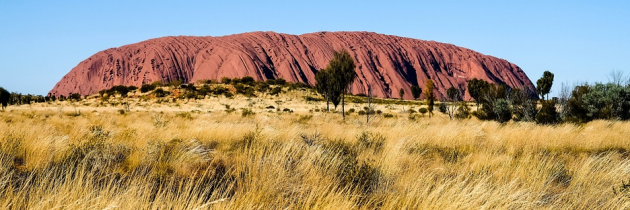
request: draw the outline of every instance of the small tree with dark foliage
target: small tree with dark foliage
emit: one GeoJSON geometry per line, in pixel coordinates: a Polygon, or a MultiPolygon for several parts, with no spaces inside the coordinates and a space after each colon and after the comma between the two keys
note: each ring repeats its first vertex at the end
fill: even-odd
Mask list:
{"type": "Polygon", "coordinates": [[[435,101],[435,97],[433,92],[434,90],[434,85],[433,80],[429,79],[428,79],[426,84],[425,95],[427,103],[428,108],[429,118],[431,118],[433,112],[435,101]]]}
{"type": "Polygon", "coordinates": [[[483,80],[477,79],[475,78],[469,81],[468,80],[467,88],[470,96],[475,100],[477,107],[477,112],[479,109],[479,105],[482,100],[483,94],[490,87],[489,83],[483,80]]]}
{"type": "Polygon", "coordinates": [[[410,87],[411,91],[411,92],[414,99],[414,100],[418,100],[416,99],[420,98],[420,96],[422,92],[422,90],[419,86],[415,85],[410,87]]]}
{"type": "Polygon", "coordinates": [[[551,88],[553,84],[554,76],[554,74],[548,71],[546,71],[543,73],[543,77],[542,77],[535,83],[537,84],[536,89],[541,98],[544,99],[544,96],[547,95],[547,101],[548,99],[548,95],[550,92],[551,88]]]}
{"type": "Polygon", "coordinates": [[[546,124],[544,125],[551,124],[555,124],[559,122],[558,118],[558,114],[555,106],[555,102],[552,100],[548,101],[546,101],[542,102],[542,106],[540,110],[536,116],[536,123],[539,124],[546,124]]]}
{"type": "Polygon", "coordinates": [[[0,88],[0,100],[2,111],[4,111],[8,104],[10,97],[10,93],[5,89],[1,87],[0,88]]]}

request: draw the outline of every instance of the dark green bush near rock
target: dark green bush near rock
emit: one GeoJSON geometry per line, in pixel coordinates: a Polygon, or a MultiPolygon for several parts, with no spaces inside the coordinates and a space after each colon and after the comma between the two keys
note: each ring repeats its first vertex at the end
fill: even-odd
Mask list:
{"type": "Polygon", "coordinates": [[[558,114],[556,108],[556,103],[553,101],[546,101],[542,103],[542,106],[540,110],[536,116],[536,123],[539,124],[555,124],[559,122],[558,114]]]}

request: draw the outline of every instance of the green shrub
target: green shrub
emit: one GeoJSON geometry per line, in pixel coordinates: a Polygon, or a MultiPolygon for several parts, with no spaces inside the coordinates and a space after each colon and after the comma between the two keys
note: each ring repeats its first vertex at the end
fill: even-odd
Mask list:
{"type": "Polygon", "coordinates": [[[251,86],[253,86],[255,82],[254,78],[249,76],[245,76],[241,78],[241,83],[251,86]]]}
{"type": "Polygon", "coordinates": [[[233,85],[242,84],[242,82],[240,78],[234,78],[231,80],[231,84],[233,85]]]}
{"type": "Polygon", "coordinates": [[[145,93],[156,89],[156,86],[153,84],[143,84],[140,89],[141,93],[145,93]]]}
{"type": "Polygon", "coordinates": [[[158,89],[155,89],[154,93],[156,97],[164,97],[169,94],[169,93],[161,88],[156,88],[158,89]]]}
{"type": "Polygon", "coordinates": [[[438,111],[445,114],[447,113],[447,107],[446,103],[442,102],[442,104],[441,102],[438,108],[438,111]]]}
{"type": "Polygon", "coordinates": [[[209,85],[205,84],[199,89],[199,95],[204,96],[209,95],[212,91],[209,85]]]}
{"type": "Polygon", "coordinates": [[[286,80],[282,78],[279,78],[275,80],[275,84],[278,85],[282,86],[286,85],[286,80]]]}
{"type": "Polygon", "coordinates": [[[195,99],[197,98],[197,94],[195,92],[191,91],[190,91],[186,93],[185,98],[190,99],[195,99]]]}
{"type": "Polygon", "coordinates": [[[454,116],[456,117],[454,118],[461,120],[465,119],[469,119],[470,117],[470,109],[466,103],[467,102],[459,102],[459,105],[454,116]]]}
{"type": "Polygon", "coordinates": [[[424,107],[423,107],[419,109],[419,112],[424,116],[428,111],[428,109],[424,107]]]}
{"type": "Polygon", "coordinates": [[[278,86],[275,87],[271,90],[270,95],[274,95],[277,96],[278,94],[282,92],[282,88],[278,86]]]}
{"type": "Polygon", "coordinates": [[[221,83],[224,84],[231,84],[232,79],[231,81],[231,79],[227,77],[223,77],[222,79],[221,77],[221,83]]]}
{"type": "Polygon", "coordinates": [[[213,93],[214,94],[218,96],[219,95],[223,95],[228,92],[230,91],[226,88],[222,86],[218,86],[214,88],[213,93]]]}
{"type": "Polygon", "coordinates": [[[270,88],[269,84],[264,82],[261,82],[256,85],[256,90],[262,93],[266,93],[270,88]]]}
{"type": "Polygon", "coordinates": [[[244,94],[245,92],[246,86],[244,84],[238,83],[234,85],[234,87],[236,91],[237,94],[244,94]]]}
{"type": "Polygon", "coordinates": [[[542,106],[540,110],[536,116],[536,123],[539,124],[555,124],[559,122],[558,119],[558,114],[555,106],[555,102],[553,101],[543,101],[542,106]]]}
{"type": "Polygon", "coordinates": [[[255,115],[255,112],[252,111],[252,109],[244,108],[242,110],[242,117],[246,117],[255,115]]]}
{"type": "Polygon", "coordinates": [[[496,115],[496,121],[503,123],[510,121],[512,117],[512,112],[511,108],[510,103],[507,99],[500,98],[496,100],[496,101],[493,108],[493,111],[496,115]]]}
{"type": "Polygon", "coordinates": [[[75,93],[71,93],[68,98],[69,99],[75,101],[81,100],[82,97],[81,94],[75,93]]]}
{"type": "Polygon", "coordinates": [[[247,87],[244,91],[243,95],[244,94],[247,97],[256,97],[254,88],[250,87],[247,87]]]}

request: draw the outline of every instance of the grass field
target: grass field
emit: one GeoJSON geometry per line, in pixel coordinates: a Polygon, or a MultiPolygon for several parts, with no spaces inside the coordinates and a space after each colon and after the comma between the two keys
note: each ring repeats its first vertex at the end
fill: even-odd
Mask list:
{"type": "MultiPolygon", "coordinates": [[[[377,105],[376,109],[393,114],[391,118],[377,116],[367,125],[364,117],[353,113],[343,122],[339,113],[316,112],[326,106],[324,102],[306,102],[299,93],[279,98],[272,97],[224,99],[214,98],[194,101],[146,102],[134,101],[128,112],[117,103],[101,103],[95,100],[81,102],[26,105],[0,112],[0,209],[335,209],[533,209],[630,209],[630,186],[623,186],[630,181],[630,122],[595,121],[582,125],[541,126],[530,123],[512,123],[502,124],[475,120],[452,121],[439,112],[432,118],[417,116],[411,120],[402,110],[419,107],[412,105],[377,105]],[[243,108],[252,110],[255,114],[243,115],[243,108]],[[288,107],[293,113],[278,111],[288,107]]],[[[365,104],[349,104],[348,108],[361,109],[365,104]]]]}

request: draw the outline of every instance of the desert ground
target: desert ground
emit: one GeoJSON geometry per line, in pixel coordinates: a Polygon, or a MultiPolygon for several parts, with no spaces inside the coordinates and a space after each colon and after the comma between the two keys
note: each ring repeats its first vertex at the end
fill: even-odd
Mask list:
{"type": "MultiPolygon", "coordinates": [[[[420,102],[375,104],[374,109],[383,112],[372,117],[367,124],[365,115],[350,113],[344,121],[339,112],[325,112],[326,102],[304,100],[312,92],[295,90],[276,96],[262,96],[251,98],[238,95],[231,99],[221,96],[195,100],[113,98],[106,101],[90,98],[75,102],[66,101],[12,106],[0,114],[0,209],[344,209],[630,209],[630,122],[596,120],[585,124],[565,124],[546,126],[522,122],[499,123],[474,119],[450,120],[448,116],[436,111],[434,116],[410,114],[408,110],[418,110],[420,102]]],[[[362,110],[367,104],[348,101],[346,109],[362,110]]]]}

